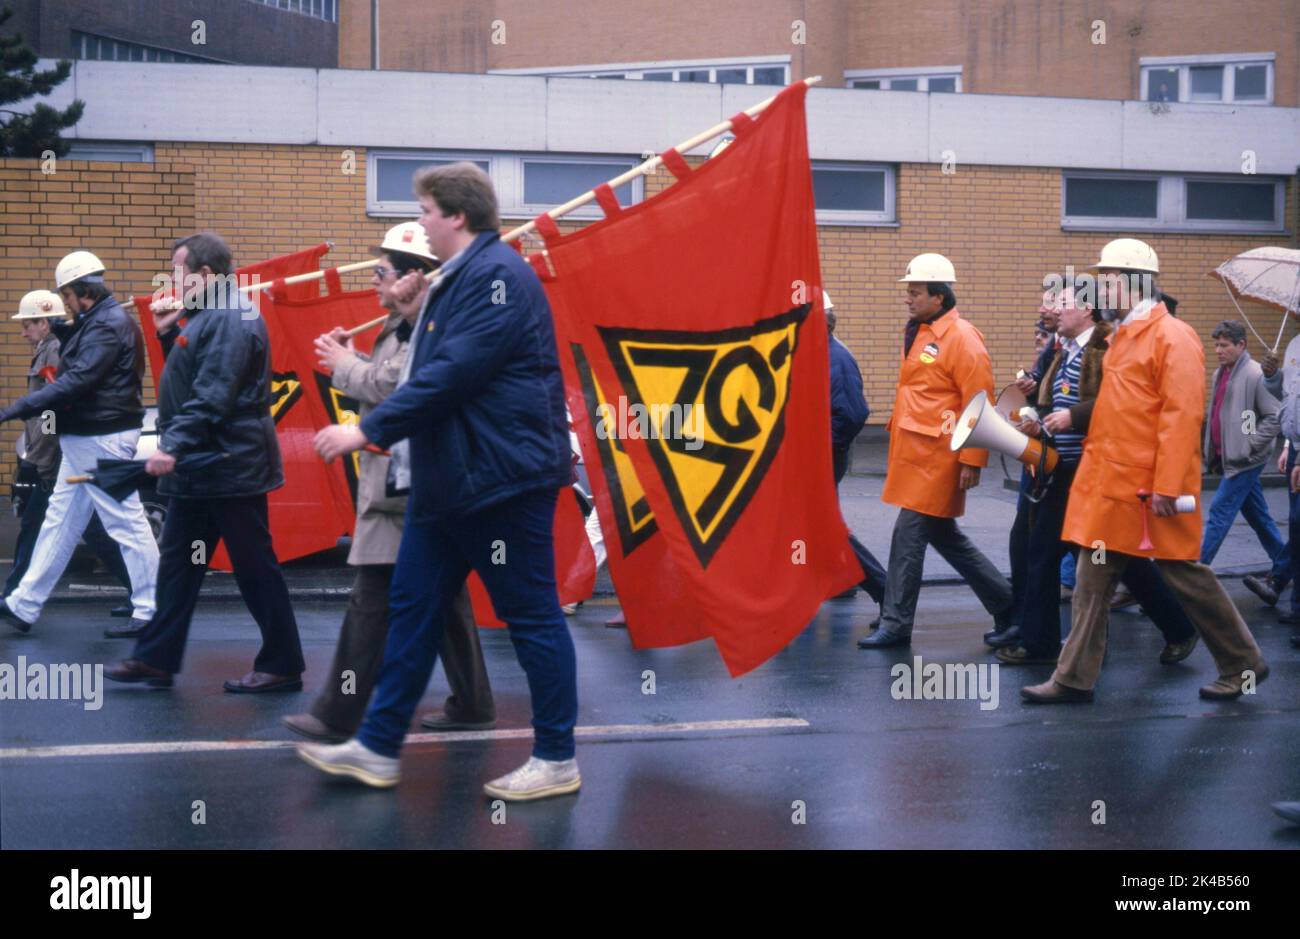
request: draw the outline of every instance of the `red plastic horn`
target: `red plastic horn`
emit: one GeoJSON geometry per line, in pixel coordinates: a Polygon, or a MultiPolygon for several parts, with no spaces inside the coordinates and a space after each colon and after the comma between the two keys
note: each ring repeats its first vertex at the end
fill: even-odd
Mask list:
{"type": "Polygon", "coordinates": [[[1140,550],[1151,550],[1154,546],[1149,537],[1148,520],[1148,503],[1151,493],[1147,490],[1138,490],[1137,495],[1141,503],[1142,515],[1142,538],[1138,546],[1140,550]]]}

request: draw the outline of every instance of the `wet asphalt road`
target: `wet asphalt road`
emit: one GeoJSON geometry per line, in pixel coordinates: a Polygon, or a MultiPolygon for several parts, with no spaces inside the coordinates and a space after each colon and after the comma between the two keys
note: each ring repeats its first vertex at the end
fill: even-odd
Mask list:
{"type": "MultiPolygon", "coordinates": [[[[479,786],[528,758],[528,739],[465,740],[408,745],[400,787],[386,792],[326,778],[299,761],[291,747],[37,757],[27,747],[192,741],[290,741],[278,718],[306,707],[332,653],[342,601],[297,603],[308,667],[307,693],[264,696],[223,695],[220,682],[247,670],[256,636],[241,603],[210,602],[200,607],[183,673],[172,691],[107,685],[102,710],[86,712],[80,702],[7,701],[0,705],[0,848],[365,848],[369,847],[580,848],[1300,848],[1300,831],[1273,816],[1269,801],[1300,798],[1300,654],[1287,644],[1288,631],[1234,580],[1227,582],[1274,668],[1256,696],[1217,706],[1199,701],[1196,689],[1213,675],[1203,646],[1180,667],[1156,664],[1162,641],[1147,619],[1117,613],[1097,704],[1034,709],[1017,700],[1020,685],[1047,675],[1048,668],[1000,669],[998,708],[982,711],[978,701],[894,700],[890,667],[897,662],[989,662],[979,638],[988,620],[963,586],[923,590],[913,649],[864,652],[853,645],[876,608],[867,598],[829,604],[790,648],[756,672],[731,681],[711,644],[649,652],[632,652],[625,632],[602,626],[612,607],[589,604],[571,621],[579,659],[580,726],[641,725],[578,741],[584,787],[578,795],[493,812],[479,786]],[[728,730],[672,729],[664,724],[779,718],[785,726],[728,730]],[[644,669],[654,670],[656,694],[642,694],[644,669]],[[205,824],[194,824],[195,801],[203,802],[205,824]]],[[[130,645],[100,638],[107,606],[96,600],[51,606],[30,636],[0,635],[0,662],[112,662],[130,645]]],[[[482,632],[502,729],[526,728],[529,713],[525,682],[503,631],[482,632]]],[[[446,693],[439,671],[423,704],[436,707],[446,693]]]]}

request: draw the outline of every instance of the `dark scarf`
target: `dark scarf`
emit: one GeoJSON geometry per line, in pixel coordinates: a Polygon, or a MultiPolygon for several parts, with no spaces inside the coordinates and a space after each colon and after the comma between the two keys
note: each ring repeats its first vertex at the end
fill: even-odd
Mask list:
{"type": "Polygon", "coordinates": [[[904,339],[904,358],[908,356],[921,325],[932,323],[943,316],[951,310],[941,310],[937,313],[926,320],[921,320],[909,319],[905,326],[904,339]]]}

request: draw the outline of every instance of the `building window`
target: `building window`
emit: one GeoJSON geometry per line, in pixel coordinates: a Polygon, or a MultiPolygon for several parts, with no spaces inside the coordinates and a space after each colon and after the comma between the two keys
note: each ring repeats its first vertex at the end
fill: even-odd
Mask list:
{"type": "MultiPolygon", "coordinates": [[[[502,153],[470,153],[391,151],[371,151],[368,155],[367,210],[370,215],[395,217],[419,215],[420,209],[412,188],[413,175],[422,167],[444,165],[461,161],[473,162],[490,175],[496,190],[502,218],[530,218],[566,202],[638,165],[642,161],[633,157],[502,153]]],[[[644,182],[641,176],[614,190],[620,205],[629,206],[644,198],[644,182]]],[[[603,211],[594,202],[571,213],[576,219],[602,218],[603,211]]]]}
{"type": "Polygon", "coordinates": [[[72,55],[74,59],[110,61],[215,63],[219,60],[137,43],[123,41],[72,30],[72,55]]]}
{"type": "Polygon", "coordinates": [[[895,221],[895,174],[893,166],[873,164],[816,162],[812,168],[817,224],[829,225],[889,224],[895,221]]]}
{"type": "Polygon", "coordinates": [[[710,62],[681,61],[625,64],[596,66],[525,69],[491,69],[489,74],[540,75],[551,77],[619,78],[635,80],[671,82],[770,85],[782,86],[789,83],[789,56],[717,60],[710,62]]]}
{"type": "Polygon", "coordinates": [[[251,0],[253,2],[279,9],[297,13],[326,21],[332,23],[337,23],[338,7],[339,0],[251,0]]]}
{"type": "Polygon", "coordinates": [[[1282,232],[1284,225],[1285,181],[1278,178],[1163,174],[1115,174],[1066,172],[1063,177],[1062,228],[1092,230],[1172,230],[1238,232],[1282,232]]]}
{"type": "Polygon", "coordinates": [[[1141,99],[1153,102],[1191,102],[1272,104],[1274,81],[1274,53],[1180,57],[1145,57],[1141,59],[1141,99]]]}
{"type": "Polygon", "coordinates": [[[849,70],[844,73],[846,85],[852,88],[879,90],[914,91],[937,93],[953,93],[961,91],[961,66],[949,66],[924,69],[905,69],[849,70]]]}
{"type": "Polygon", "coordinates": [[[154,163],[154,149],[151,144],[121,143],[98,141],[72,141],[68,154],[63,158],[68,160],[114,162],[135,162],[154,163]]]}

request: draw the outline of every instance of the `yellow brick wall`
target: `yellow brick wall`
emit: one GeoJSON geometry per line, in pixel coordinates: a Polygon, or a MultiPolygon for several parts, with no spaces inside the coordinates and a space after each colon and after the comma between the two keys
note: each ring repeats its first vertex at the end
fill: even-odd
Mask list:
{"type": "MultiPolygon", "coordinates": [[[[47,174],[37,160],[4,159],[0,161],[0,395],[7,404],[25,392],[31,353],[18,325],[10,321],[22,296],[33,289],[54,289],[54,267],[65,254],[78,249],[92,250],[106,264],[108,285],[120,299],[151,290],[151,278],[165,267],[171,241],[194,230],[194,174],[185,168],[158,163],[103,163],[59,160],[47,174]]],[[[13,445],[22,427],[14,421],[0,427],[0,487],[8,487],[16,466],[13,445]]],[[[151,380],[145,394],[152,401],[151,380]]]]}

